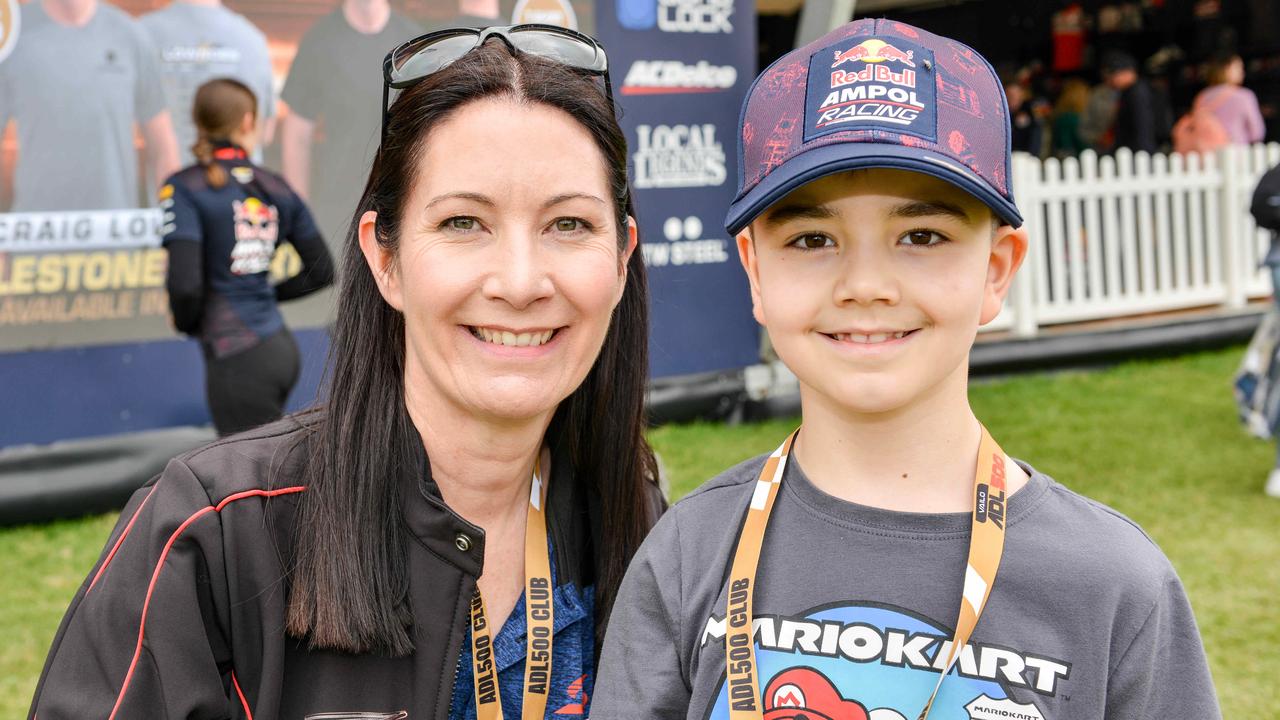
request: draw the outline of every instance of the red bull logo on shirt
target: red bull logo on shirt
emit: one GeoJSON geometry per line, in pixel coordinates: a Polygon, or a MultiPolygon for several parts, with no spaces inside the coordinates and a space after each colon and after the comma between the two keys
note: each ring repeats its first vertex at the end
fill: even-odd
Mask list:
{"type": "Polygon", "coordinates": [[[268,271],[274,254],[279,231],[278,222],[278,211],[276,207],[265,203],[255,197],[249,197],[244,200],[233,201],[234,227],[236,242],[231,254],[231,272],[237,275],[255,274],[268,271]]]}

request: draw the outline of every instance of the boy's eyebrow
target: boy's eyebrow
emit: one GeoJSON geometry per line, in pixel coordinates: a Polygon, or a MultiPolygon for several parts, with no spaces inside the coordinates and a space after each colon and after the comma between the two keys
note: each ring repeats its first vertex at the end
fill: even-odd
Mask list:
{"type": "Polygon", "coordinates": [[[765,225],[775,227],[796,219],[824,220],[836,217],[837,213],[826,205],[817,205],[801,203],[779,205],[767,211],[761,218],[765,225]]]}
{"type": "Polygon", "coordinates": [[[912,218],[934,216],[949,216],[967,224],[972,222],[970,216],[959,206],[944,201],[933,200],[929,201],[911,201],[894,207],[889,213],[890,217],[907,218],[912,218]]]}

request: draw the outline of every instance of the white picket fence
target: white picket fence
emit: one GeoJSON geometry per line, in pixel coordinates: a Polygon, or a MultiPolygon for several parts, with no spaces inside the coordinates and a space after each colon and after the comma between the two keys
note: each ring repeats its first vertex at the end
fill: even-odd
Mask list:
{"type": "Polygon", "coordinates": [[[1256,267],[1269,246],[1270,234],[1257,228],[1248,212],[1251,195],[1260,175],[1280,161],[1280,144],[1228,148],[1211,155],[1151,155],[1120,150],[1111,158],[1087,152],[1078,158],[1040,160],[1020,153],[1013,158],[1013,190],[1031,240],[1028,256],[1001,314],[987,329],[1011,330],[1018,336],[1032,336],[1045,325],[1108,319],[1196,307],[1217,306],[1233,309],[1271,293],[1270,277],[1256,267]]]}

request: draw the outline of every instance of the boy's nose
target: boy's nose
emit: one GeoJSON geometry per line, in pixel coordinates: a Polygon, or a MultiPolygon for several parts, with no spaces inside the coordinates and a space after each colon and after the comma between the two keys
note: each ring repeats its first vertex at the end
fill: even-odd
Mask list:
{"type": "Polygon", "coordinates": [[[871,305],[878,303],[895,304],[900,300],[900,290],[893,266],[891,253],[880,248],[856,246],[845,254],[839,268],[839,276],[836,280],[833,300],[838,305],[850,304],[871,305]]]}

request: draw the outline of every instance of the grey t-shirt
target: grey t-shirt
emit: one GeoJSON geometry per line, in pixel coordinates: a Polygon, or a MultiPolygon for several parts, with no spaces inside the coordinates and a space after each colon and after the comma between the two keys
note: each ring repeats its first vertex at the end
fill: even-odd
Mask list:
{"type": "Polygon", "coordinates": [[[64,26],[50,19],[38,1],[21,5],[21,30],[13,53],[0,64],[0,129],[12,118],[17,124],[18,149],[13,211],[113,209],[139,207],[138,157],[134,143],[134,124],[148,121],[165,108],[155,51],[143,29],[123,11],[102,1],[85,27],[64,26]]]}
{"type": "MultiPolygon", "coordinates": [[[[211,79],[227,77],[238,80],[248,86],[257,97],[260,121],[274,116],[275,100],[270,59],[265,35],[245,17],[222,6],[200,6],[178,1],[162,9],[142,16],[139,21],[148,32],[159,53],[160,68],[167,106],[171,113],[183,167],[195,161],[190,149],[197,137],[192,117],[194,95],[199,86],[211,79]]],[[[261,149],[255,149],[255,161],[260,162],[261,149]]]]}
{"type": "Polygon", "coordinates": [[[282,92],[282,99],[288,104],[290,111],[317,124],[311,160],[309,204],[335,257],[340,257],[344,234],[354,212],[380,139],[383,58],[394,47],[420,33],[419,25],[393,11],[380,33],[364,34],[351,27],[340,8],[318,20],[302,39],[282,92]]]}
{"type": "MultiPolygon", "coordinates": [[[[1196,624],[1181,583],[1165,556],[1136,524],[1109,508],[1074,493],[1024,464],[1032,480],[1009,499],[1004,556],[987,608],[931,711],[930,720],[1152,720],[1221,717],[1196,624]]],[[[965,573],[970,514],[921,514],[887,511],[837,500],[813,486],[792,457],[767,529],[754,599],[758,679],[766,720],[807,717],[849,720],[916,720],[938,677],[933,666],[952,637],[965,573]]],[[[650,534],[629,568],[609,622],[591,715],[594,720],[727,719],[724,643],[727,577],[738,533],[764,457],[735,466],[674,506],[650,534]]]]}

